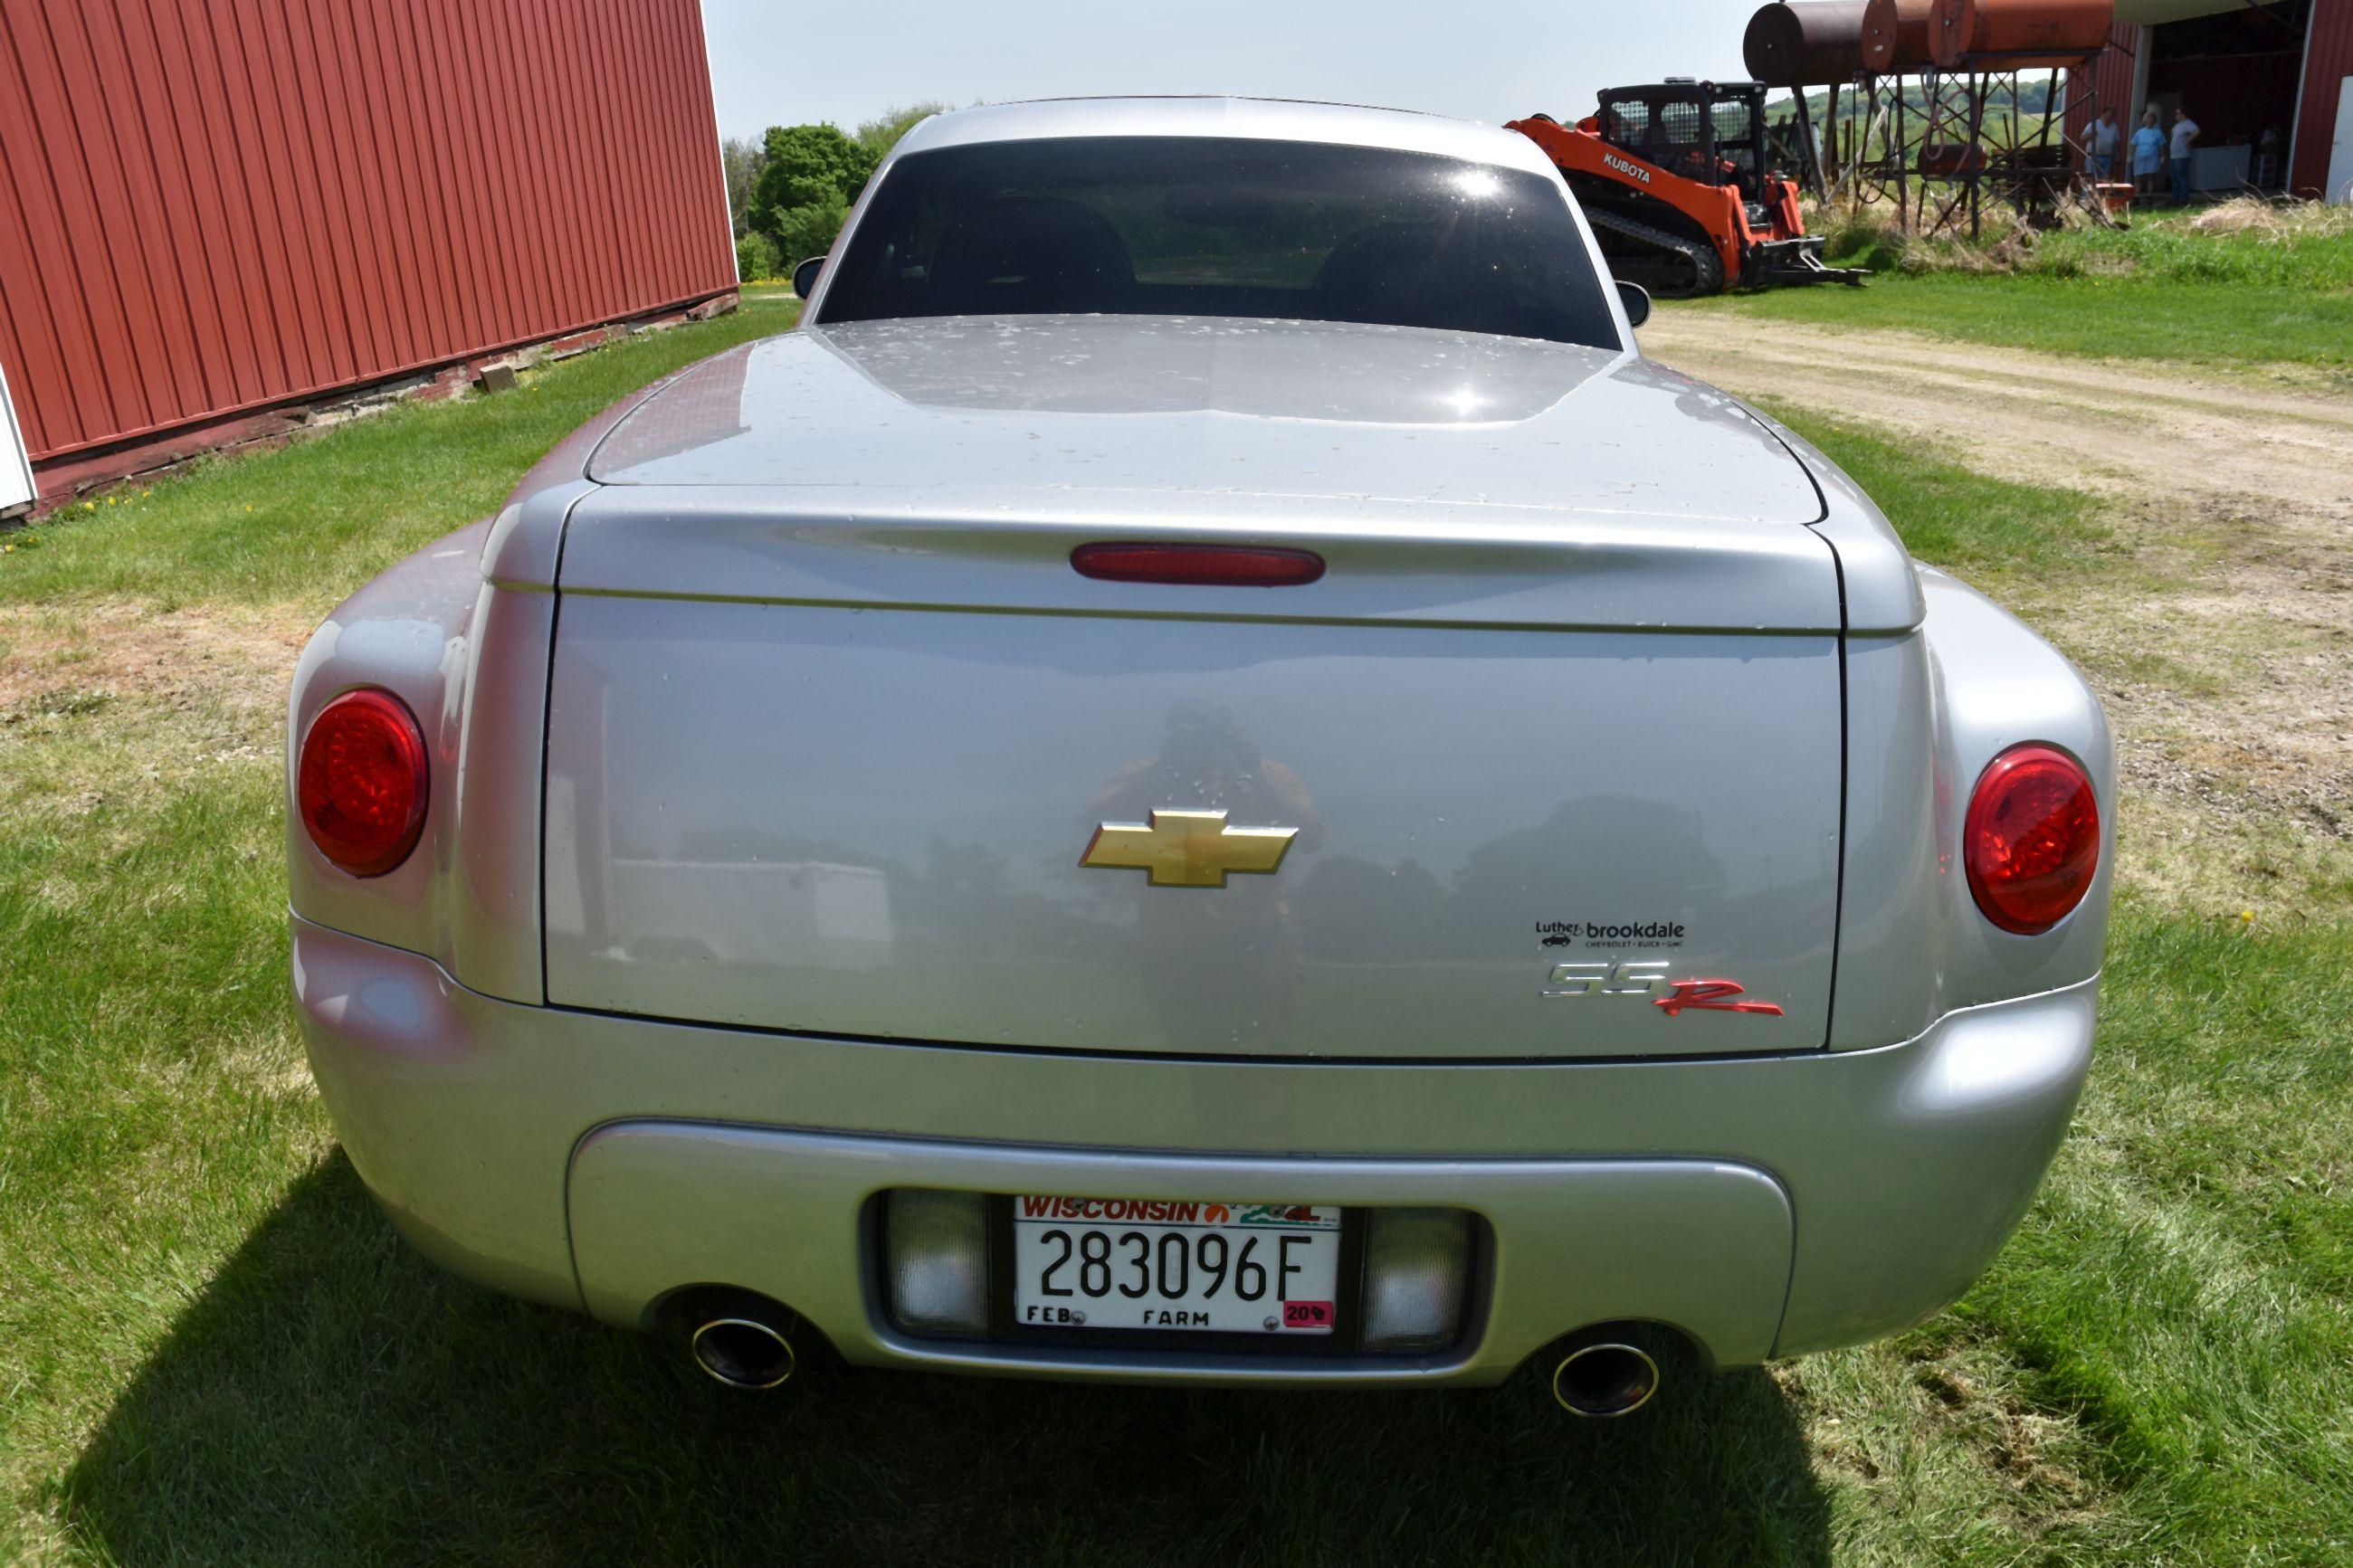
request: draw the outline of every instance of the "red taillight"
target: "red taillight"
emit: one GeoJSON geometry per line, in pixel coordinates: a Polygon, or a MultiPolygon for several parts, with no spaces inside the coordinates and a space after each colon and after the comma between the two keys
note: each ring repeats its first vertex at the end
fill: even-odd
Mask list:
{"type": "Polygon", "coordinates": [[[337,697],[317,714],[303,739],[298,770],[298,807],[304,827],[322,854],[341,868],[357,877],[375,877],[394,869],[408,857],[421,836],[427,801],[427,762],[424,737],[407,706],[386,691],[363,688],[337,697]]]}
{"type": "Polygon", "coordinates": [[[1323,558],[1307,551],[1266,547],[1192,545],[1175,543],[1092,543],[1075,548],[1071,558],[1073,568],[1090,578],[1123,582],[1187,585],[1288,586],[1314,583],[1324,574],[1323,558]]]}
{"type": "Polygon", "coordinates": [[[2100,829],[2096,797],[2086,773],[2073,759],[2048,745],[2023,744],[2003,752],[1982,773],[1970,803],[1964,831],[1964,857],[1971,892],[1984,916],[1999,928],[2020,935],[2049,931],[2078,906],[2092,882],[2098,865],[2100,829]]]}

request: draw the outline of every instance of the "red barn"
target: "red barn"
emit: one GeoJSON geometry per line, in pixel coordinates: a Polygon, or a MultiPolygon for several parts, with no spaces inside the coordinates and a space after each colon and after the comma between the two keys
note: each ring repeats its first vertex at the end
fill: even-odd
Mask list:
{"type": "Polygon", "coordinates": [[[2187,108],[2202,131],[2192,169],[2194,185],[2217,192],[2250,186],[2342,202],[2353,197],[2353,0],[2117,0],[2110,47],[2096,61],[2092,91],[2079,100],[2069,128],[2078,135],[2101,103],[2113,106],[2128,131],[2147,106],[2156,106],[2168,127],[2176,106],[2187,108]]]}
{"type": "Polygon", "coordinates": [[[221,0],[0,0],[0,513],[215,447],[278,435],[355,395],[457,387],[491,361],[543,345],[580,346],[613,324],[724,309],[738,283],[698,0],[282,0],[264,6],[221,0]]]}

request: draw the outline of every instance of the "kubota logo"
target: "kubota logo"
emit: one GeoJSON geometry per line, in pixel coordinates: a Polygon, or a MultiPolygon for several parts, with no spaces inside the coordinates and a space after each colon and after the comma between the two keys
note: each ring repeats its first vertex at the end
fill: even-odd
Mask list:
{"type": "Polygon", "coordinates": [[[1651,174],[1647,169],[1609,153],[1603,153],[1602,159],[1606,166],[1646,184],[1651,183],[1651,174]]]}

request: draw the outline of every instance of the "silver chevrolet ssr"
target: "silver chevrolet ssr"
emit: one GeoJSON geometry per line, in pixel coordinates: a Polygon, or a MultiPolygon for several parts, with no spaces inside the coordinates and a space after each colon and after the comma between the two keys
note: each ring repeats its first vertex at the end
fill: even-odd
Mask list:
{"type": "Polygon", "coordinates": [[[820,1342],[851,1363],[1079,1379],[1345,1384],[1493,1384],[1533,1360],[1569,1409],[1617,1415],[1650,1395],[1662,1341],[1729,1366],[1887,1335],[1952,1301],[2016,1226],[2067,1126],[2088,1062],[2112,864],[2115,767],[2100,706],[2060,655],[1968,587],[1912,561],[1873,504],[1818,450],[1757,411],[1638,353],[1639,292],[1614,288],[1574,200],[1531,142],[1424,115],[1280,102],[1163,99],[997,106],[928,120],[886,162],[814,279],[797,330],[710,358],[596,417],[533,468],[500,514],[405,560],[342,605],[308,645],[291,690],[288,798],[294,987],[314,1076],[358,1174],[418,1250],[498,1290],[680,1336],[723,1381],[771,1386],[820,1342]]]}

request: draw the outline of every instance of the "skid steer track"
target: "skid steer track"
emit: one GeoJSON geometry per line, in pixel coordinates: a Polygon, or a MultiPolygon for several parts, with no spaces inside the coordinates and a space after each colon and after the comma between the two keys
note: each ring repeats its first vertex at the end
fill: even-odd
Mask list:
{"type": "Polygon", "coordinates": [[[1628,280],[1643,283],[1651,292],[1664,298],[1691,298],[1716,294],[1725,286],[1722,260],[1712,247],[1599,206],[1588,206],[1585,214],[1593,226],[1637,241],[1657,251],[1656,270],[1651,278],[1636,277],[1628,280]]]}

